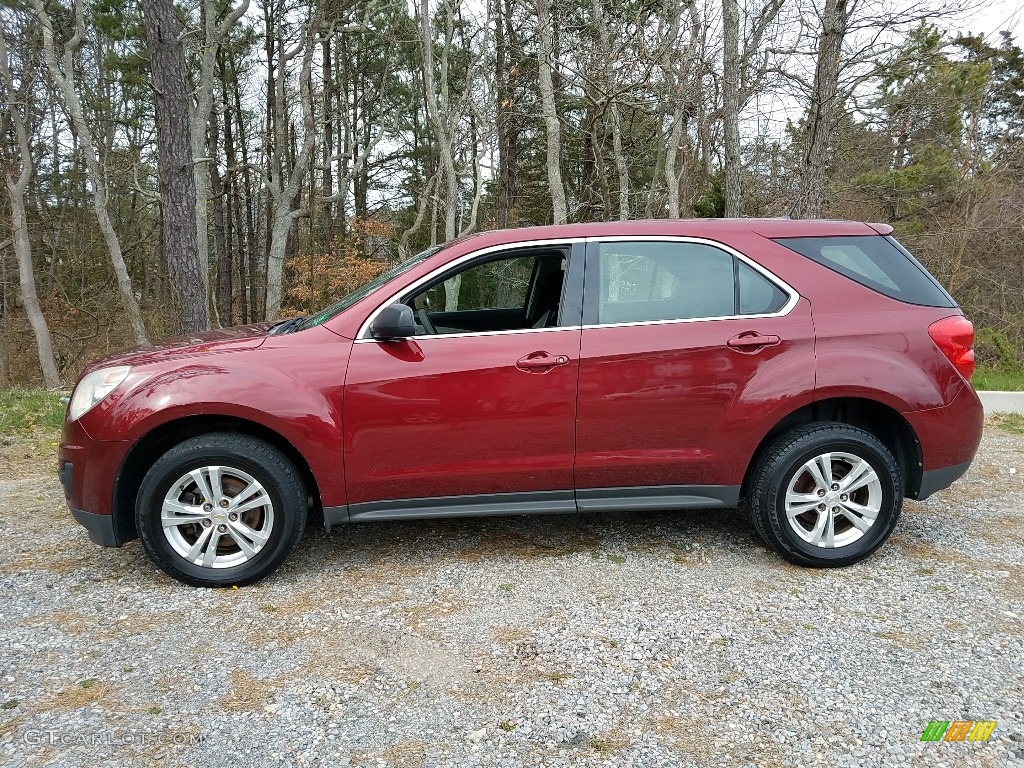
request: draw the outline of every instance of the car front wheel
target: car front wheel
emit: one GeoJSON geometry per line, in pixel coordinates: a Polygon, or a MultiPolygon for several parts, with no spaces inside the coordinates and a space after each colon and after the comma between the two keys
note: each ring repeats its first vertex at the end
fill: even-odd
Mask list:
{"type": "Polygon", "coordinates": [[[795,429],[780,436],[762,452],[752,473],[749,498],[751,520],[760,537],[787,559],[798,564],[817,567],[840,567],[855,563],[867,557],[885,542],[897,523],[903,500],[903,486],[899,468],[890,450],[878,439],[866,431],[839,423],[823,423],[795,429]]]}
{"type": "Polygon", "coordinates": [[[301,477],[289,459],[267,442],[244,434],[217,433],[185,440],[158,459],[143,479],[137,501],[136,521],[143,546],[156,565],[174,578],[193,586],[214,587],[249,584],[266,576],[282,563],[300,539],[306,522],[306,493],[301,477]]]}

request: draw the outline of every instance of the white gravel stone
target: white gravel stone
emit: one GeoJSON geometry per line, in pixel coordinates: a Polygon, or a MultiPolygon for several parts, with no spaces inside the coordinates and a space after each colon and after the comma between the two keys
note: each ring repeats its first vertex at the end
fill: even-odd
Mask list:
{"type": "Polygon", "coordinates": [[[989,429],[976,465],[960,484],[922,503],[908,502],[893,539],[868,561],[839,571],[790,567],[760,544],[740,512],[696,512],[363,524],[325,535],[313,524],[295,557],[265,583],[237,590],[199,591],[174,583],[149,564],[136,541],[117,551],[95,548],[68,514],[49,456],[33,476],[0,479],[0,765],[68,768],[152,764],[207,768],[293,766],[680,768],[699,766],[1024,766],[1024,511],[1020,508],[1024,478],[1007,472],[1024,457],[1024,437],[989,429]],[[986,743],[924,743],[919,737],[930,720],[998,720],[986,743]]]}

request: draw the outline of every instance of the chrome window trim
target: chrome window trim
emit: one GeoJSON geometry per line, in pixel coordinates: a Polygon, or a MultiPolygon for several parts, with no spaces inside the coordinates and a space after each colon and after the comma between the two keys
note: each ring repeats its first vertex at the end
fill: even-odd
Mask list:
{"type": "MultiPolygon", "coordinates": [[[[493,245],[464,255],[441,266],[402,289],[392,294],[372,312],[360,327],[354,343],[378,342],[369,335],[369,328],[376,316],[400,296],[417,289],[442,273],[462,264],[493,253],[524,248],[570,245],[586,242],[588,238],[582,237],[572,237],[523,241],[493,245]]],[[[563,331],[569,329],[579,330],[582,325],[574,325],[535,329],[534,328],[493,331],[434,334],[413,337],[418,342],[424,339],[476,336],[505,335],[523,333],[535,333],[549,331],[563,331]]]]}
{"type": "Polygon", "coordinates": [[[774,313],[726,315],[722,316],[627,322],[623,323],[606,323],[586,324],[581,327],[585,330],[655,325],[662,325],[742,319],[760,319],[782,317],[786,316],[795,308],[801,297],[793,287],[752,259],[734,248],[722,242],[700,237],[661,235],[617,235],[613,236],[587,238],[588,242],[602,243],[615,242],[670,242],[698,244],[713,247],[728,253],[747,265],[781,290],[789,297],[784,306],[774,313]]]}
{"type": "Polygon", "coordinates": [[[742,319],[753,320],[786,316],[794,309],[801,297],[793,287],[758,263],[727,244],[706,238],[683,236],[659,235],[612,235],[614,236],[559,238],[523,241],[495,245],[463,255],[441,266],[402,289],[392,294],[371,313],[360,327],[353,343],[380,343],[369,335],[369,327],[378,314],[402,295],[415,290],[451,268],[493,253],[524,248],[551,246],[569,246],[578,243],[635,242],[670,242],[706,245],[724,251],[737,258],[774,284],[788,296],[789,300],[781,309],[774,313],[642,321],[622,323],[571,325],[548,328],[534,328],[435,334],[412,337],[418,342],[428,339],[505,335],[559,331],[677,324],[742,319]]]}

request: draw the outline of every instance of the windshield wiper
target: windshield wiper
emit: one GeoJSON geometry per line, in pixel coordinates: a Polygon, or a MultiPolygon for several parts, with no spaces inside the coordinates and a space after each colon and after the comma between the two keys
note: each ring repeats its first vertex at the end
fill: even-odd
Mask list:
{"type": "Polygon", "coordinates": [[[279,335],[289,333],[297,329],[305,319],[305,317],[297,317],[284,320],[275,324],[268,329],[268,335],[279,335]]]}

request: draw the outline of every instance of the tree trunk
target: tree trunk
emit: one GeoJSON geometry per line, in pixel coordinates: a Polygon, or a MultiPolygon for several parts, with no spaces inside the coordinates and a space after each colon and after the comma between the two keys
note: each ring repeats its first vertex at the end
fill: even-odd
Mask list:
{"type": "MultiPolygon", "coordinates": [[[[13,168],[4,173],[5,184],[10,198],[13,243],[19,269],[19,282],[25,311],[36,340],[37,353],[45,386],[51,390],[60,386],[60,379],[53,352],[51,336],[37,297],[30,242],[25,207],[25,196],[33,171],[32,160],[25,121],[18,109],[14,85],[9,69],[6,41],[3,28],[0,26],[0,77],[6,96],[8,114],[15,130],[20,158],[20,171],[15,179],[11,174],[13,168]]],[[[26,104],[26,114],[30,114],[30,107],[26,104]]]]}
{"type": "Polygon", "coordinates": [[[335,149],[334,144],[334,121],[335,117],[334,92],[334,76],[331,55],[331,37],[325,37],[321,44],[324,91],[324,125],[322,183],[323,209],[322,207],[324,244],[329,247],[333,238],[333,208],[334,204],[333,169],[335,149]]]}
{"type": "Polygon", "coordinates": [[[243,225],[243,212],[242,197],[239,192],[238,174],[234,136],[234,114],[225,94],[224,133],[225,154],[227,165],[227,191],[229,203],[228,233],[233,231],[234,236],[226,243],[233,266],[232,291],[233,296],[232,303],[238,306],[239,323],[244,324],[248,323],[248,300],[246,286],[246,265],[245,257],[248,250],[246,239],[246,229],[243,225]],[[234,280],[236,274],[238,279],[234,280]]]}
{"type": "MultiPolygon", "coordinates": [[[[257,294],[257,265],[256,252],[258,244],[256,215],[253,203],[254,189],[245,130],[244,115],[241,104],[239,80],[237,66],[233,56],[229,56],[233,87],[232,101],[238,129],[237,136],[241,154],[241,170],[243,195],[239,195],[237,175],[232,174],[236,206],[236,218],[243,215],[242,202],[238,197],[244,197],[244,227],[238,223],[240,302],[241,320],[243,324],[258,321],[258,309],[260,305],[257,294]]],[[[234,168],[234,153],[229,156],[229,167],[234,168]]]]}
{"type": "Polygon", "coordinates": [[[553,220],[555,224],[567,224],[567,202],[561,172],[561,126],[556,110],[554,89],[552,75],[552,64],[554,53],[550,0],[537,0],[537,20],[540,43],[538,55],[539,67],[539,86],[542,98],[542,110],[544,118],[548,183],[553,207],[553,220]]]}
{"type": "Polygon", "coordinates": [[[278,112],[274,120],[274,148],[278,157],[287,156],[289,146],[288,123],[286,112],[286,83],[288,62],[301,52],[302,62],[299,78],[299,95],[303,124],[302,142],[294,156],[286,179],[283,171],[270,173],[266,179],[271,198],[271,210],[270,233],[266,271],[265,321],[275,321],[279,315],[283,294],[282,290],[283,268],[287,250],[289,234],[294,221],[306,211],[292,208],[301,187],[315,147],[315,128],[312,99],[311,70],[313,54],[312,34],[317,21],[309,19],[303,34],[303,41],[292,49],[280,54],[275,82],[275,102],[278,112]]]}
{"type": "Polygon", "coordinates": [[[793,216],[799,218],[819,218],[823,215],[828,196],[828,182],[826,174],[831,144],[841,105],[838,92],[838,82],[843,41],[847,32],[849,19],[846,0],[826,0],[822,30],[819,42],[815,74],[810,101],[798,190],[791,208],[793,216]]]}
{"type": "Polygon", "coordinates": [[[677,171],[676,160],[680,151],[685,125],[685,118],[684,111],[681,105],[677,105],[672,116],[672,125],[665,157],[664,174],[667,196],[668,219],[680,219],[679,175],[677,171]]]}
{"type": "Polygon", "coordinates": [[[41,0],[31,0],[31,5],[41,25],[45,61],[51,76],[63,94],[71,121],[73,132],[85,160],[87,174],[92,190],[93,208],[112,263],[121,297],[136,343],[142,345],[148,341],[142,316],[123,256],[120,242],[109,216],[106,181],[97,156],[92,134],[80,102],[74,78],[75,69],[74,54],[81,45],[85,35],[85,23],[80,0],[75,2],[75,34],[64,45],[63,72],[57,62],[52,23],[41,0]]]}
{"type": "Polygon", "coordinates": [[[473,150],[473,167],[474,171],[473,182],[473,197],[467,222],[459,233],[459,237],[467,235],[475,231],[478,225],[478,219],[480,204],[482,200],[484,190],[483,169],[482,159],[485,149],[479,138],[477,128],[477,119],[475,114],[470,114],[470,133],[473,150]]]}
{"type": "MultiPolygon", "coordinates": [[[[226,325],[232,325],[232,255],[227,239],[227,218],[225,210],[226,196],[218,164],[215,160],[208,163],[214,213],[214,239],[217,270],[217,308],[219,316],[226,319],[226,325]]],[[[220,133],[218,112],[214,110],[210,121],[209,144],[209,155],[213,158],[217,158],[220,133]]]]}
{"type": "MultiPolygon", "coordinates": [[[[628,162],[623,153],[621,123],[619,105],[612,94],[615,89],[615,71],[612,65],[614,60],[609,30],[605,17],[602,0],[593,0],[593,12],[599,35],[600,47],[599,54],[603,71],[603,84],[606,90],[606,115],[611,127],[613,160],[615,165],[618,179],[618,219],[624,221],[630,218],[630,184],[628,162]]],[[[611,204],[606,195],[605,203],[604,220],[610,219],[611,204]]],[[[603,182],[606,175],[602,174],[603,182]]]]}
{"type": "Polygon", "coordinates": [[[428,202],[433,195],[438,175],[434,174],[428,180],[417,205],[416,214],[413,222],[410,227],[403,232],[400,238],[399,245],[399,258],[404,260],[413,255],[410,250],[409,244],[411,239],[419,230],[422,226],[424,220],[428,202]]]}
{"type": "Polygon", "coordinates": [[[161,204],[163,253],[181,328],[185,334],[208,330],[210,323],[206,269],[200,259],[197,235],[197,194],[188,120],[182,119],[190,110],[189,88],[185,78],[185,62],[180,40],[182,31],[172,0],[141,0],[154,91],[161,204]]]}
{"type": "Polygon", "coordinates": [[[512,17],[512,0],[495,0],[495,74],[497,102],[498,106],[495,118],[498,153],[498,180],[496,210],[496,221],[499,228],[515,226],[518,218],[517,202],[519,193],[518,176],[520,147],[519,136],[521,129],[518,123],[515,108],[518,104],[515,86],[518,76],[513,74],[515,65],[508,64],[520,60],[516,39],[516,32],[512,17]]]}
{"type": "MultiPolygon", "coordinates": [[[[445,242],[455,239],[458,207],[458,179],[453,156],[452,137],[442,117],[447,118],[448,114],[446,99],[443,93],[440,100],[435,89],[434,59],[428,0],[419,0],[420,41],[423,58],[423,77],[428,119],[438,145],[441,157],[443,174],[446,185],[445,208],[445,242]]],[[[442,61],[440,76],[442,91],[447,92],[447,58],[442,61]]],[[[448,11],[450,24],[450,7],[448,11]]]]}
{"type": "MultiPolygon", "coordinates": [[[[209,286],[210,261],[209,256],[209,216],[210,188],[216,153],[207,151],[207,131],[213,106],[215,91],[214,84],[218,51],[231,29],[248,8],[249,0],[244,0],[218,23],[217,18],[219,3],[215,0],[202,0],[201,11],[204,42],[201,51],[197,86],[195,90],[195,107],[189,111],[189,142],[195,191],[194,203],[195,215],[194,223],[196,231],[194,259],[198,264],[212,323],[219,326],[216,308],[209,286]]],[[[160,2],[171,4],[170,0],[143,0],[144,15],[147,6],[160,2]]],[[[185,77],[184,58],[181,62],[182,77],[185,77]]],[[[158,107],[160,102],[160,88],[157,92],[158,107]]],[[[175,46],[180,54],[180,46],[175,46]]]]}
{"type": "Polygon", "coordinates": [[[739,48],[739,11],[738,0],[723,0],[723,119],[724,138],[725,216],[729,218],[742,217],[742,202],[739,118],[740,106],[739,87],[740,89],[741,66],[739,48]]]}

